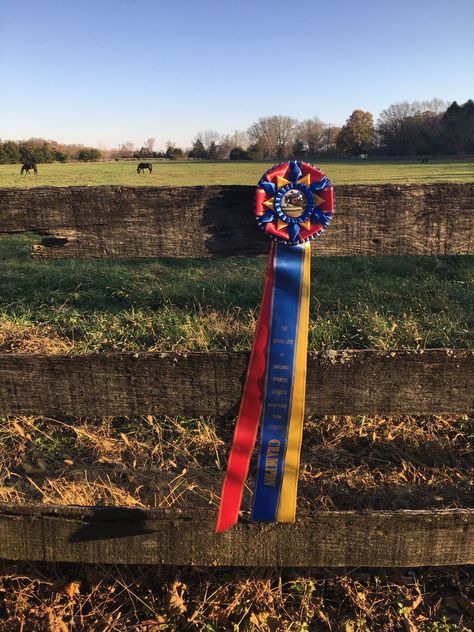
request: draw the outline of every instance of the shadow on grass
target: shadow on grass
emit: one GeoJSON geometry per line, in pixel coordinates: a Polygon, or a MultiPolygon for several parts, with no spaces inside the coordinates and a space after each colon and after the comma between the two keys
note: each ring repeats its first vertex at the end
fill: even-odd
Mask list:
{"type": "MultiPolygon", "coordinates": [[[[215,321],[211,328],[230,331],[238,323],[246,323],[245,346],[249,346],[248,338],[259,305],[267,257],[205,260],[175,259],[117,261],[35,261],[30,259],[30,246],[37,237],[21,235],[0,238],[0,282],[2,299],[0,313],[4,319],[16,319],[51,325],[67,332],[72,330],[75,339],[88,334],[91,320],[102,320],[102,328],[108,319],[116,320],[123,336],[123,327],[128,327],[132,337],[146,330],[140,348],[149,347],[157,337],[165,338],[171,330],[171,346],[181,337],[189,340],[190,333],[179,330],[181,321],[188,320],[187,328],[191,331],[207,326],[210,313],[215,321]]],[[[472,347],[474,294],[472,257],[382,257],[316,258],[312,260],[312,290],[310,344],[311,348],[378,346],[384,348],[400,346],[431,347],[441,346],[472,347]]],[[[226,349],[240,343],[232,339],[223,344],[226,349]]],[[[115,329],[110,321],[109,330],[115,329]]]]}

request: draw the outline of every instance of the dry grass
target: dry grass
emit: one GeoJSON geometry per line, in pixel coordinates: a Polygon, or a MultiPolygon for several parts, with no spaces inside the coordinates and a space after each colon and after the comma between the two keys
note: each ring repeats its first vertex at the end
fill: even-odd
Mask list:
{"type": "Polygon", "coordinates": [[[73,344],[59,335],[51,326],[39,324],[21,323],[11,321],[0,316],[0,353],[7,353],[12,352],[21,353],[66,353],[71,351],[73,344]]]}
{"type": "MultiPolygon", "coordinates": [[[[142,418],[71,421],[42,418],[5,418],[0,425],[0,500],[11,502],[40,502],[49,504],[108,505],[151,507],[196,507],[217,506],[233,425],[228,420],[157,418],[151,416],[142,418]]],[[[299,499],[299,511],[346,509],[380,509],[446,507],[467,507],[472,505],[474,465],[472,458],[474,425],[466,416],[437,417],[326,417],[309,419],[306,425],[299,499]]],[[[245,494],[243,508],[250,509],[250,494],[245,494]]]]}
{"type": "Polygon", "coordinates": [[[308,632],[312,631],[349,632],[470,632],[473,623],[472,578],[465,569],[372,570],[362,569],[335,573],[329,570],[257,570],[221,569],[215,570],[144,567],[127,568],[113,566],[25,565],[4,565],[0,570],[0,632],[27,631],[64,632],[71,630],[109,632],[117,631],[156,632],[160,631],[251,632],[308,632]]]}
{"type": "MultiPolygon", "coordinates": [[[[0,632],[134,631],[275,632],[469,632],[474,624],[472,578],[467,569],[337,569],[294,569],[276,570],[106,566],[55,564],[4,563],[0,565],[0,632]]],[[[151,417],[81,420],[22,417],[0,419],[0,501],[90,505],[98,504],[146,507],[216,507],[233,425],[229,420],[157,418],[151,417]]],[[[464,507],[472,503],[474,423],[467,417],[358,417],[311,418],[306,424],[299,503],[299,512],[317,509],[464,507]]],[[[249,508],[248,493],[243,506],[249,508]]]]}
{"type": "Polygon", "coordinates": [[[79,425],[64,421],[41,418],[13,418],[3,420],[0,427],[0,500],[15,502],[37,501],[52,504],[144,506],[159,507],[207,505],[211,501],[215,503],[223,443],[217,436],[212,422],[203,419],[183,420],[169,418],[159,419],[150,416],[145,418],[84,421],[79,425]]]}

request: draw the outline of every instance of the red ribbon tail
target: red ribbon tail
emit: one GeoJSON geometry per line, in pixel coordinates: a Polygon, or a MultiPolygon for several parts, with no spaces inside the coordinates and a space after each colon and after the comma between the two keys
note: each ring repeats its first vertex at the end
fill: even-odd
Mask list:
{"type": "Polygon", "coordinates": [[[267,357],[273,282],[275,248],[272,243],[267,269],[259,315],[242,398],[239,413],[237,419],[226,475],[224,479],[216,528],[216,532],[225,531],[237,523],[251,456],[256,440],[263,403],[267,357]]]}

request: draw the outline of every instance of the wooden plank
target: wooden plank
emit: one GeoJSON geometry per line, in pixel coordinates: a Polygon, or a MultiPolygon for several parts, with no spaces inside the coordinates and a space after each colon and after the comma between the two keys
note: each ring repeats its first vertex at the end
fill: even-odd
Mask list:
{"type": "MultiPolygon", "coordinates": [[[[86,355],[0,354],[0,413],[84,416],[125,416],[146,414],[199,415],[233,416],[238,409],[248,360],[247,353],[211,353],[104,354],[86,355]]],[[[463,413],[474,410],[474,350],[347,350],[309,353],[306,410],[307,414],[390,414],[463,413]]]]}
{"type": "Polygon", "coordinates": [[[474,563],[474,509],[356,512],[317,512],[299,519],[292,525],[250,523],[246,515],[235,528],[221,534],[214,534],[216,511],[149,510],[106,507],[84,507],[0,505],[0,558],[12,560],[91,563],[282,567],[400,566],[455,565],[474,563]]]}
{"type": "MultiPolygon", "coordinates": [[[[28,189],[0,189],[0,234],[30,231],[49,236],[32,250],[35,257],[62,258],[206,257],[240,255],[252,256],[267,253],[269,246],[267,237],[256,227],[253,215],[255,187],[241,186],[179,187],[171,188],[106,186],[102,187],[44,187],[28,189]]],[[[439,183],[419,185],[346,185],[337,187],[337,213],[331,229],[313,244],[314,254],[334,256],[365,255],[415,255],[470,254],[474,252],[474,184],[452,184],[439,183]]]]}

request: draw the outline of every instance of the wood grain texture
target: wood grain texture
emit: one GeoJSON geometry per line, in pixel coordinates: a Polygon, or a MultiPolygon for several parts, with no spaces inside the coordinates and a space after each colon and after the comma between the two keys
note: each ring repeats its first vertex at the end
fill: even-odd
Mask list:
{"type": "MultiPolygon", "coordinates": [[[[31,354],[0,354],[0,414],[30,414],[88,416],[126,416],[148,414],[229,416],[236,414],[242,390],[248,359],[248,353],[213,353],[105,354],[75,356],[31,354]]],[[[340,350],[309,354],[306,403],[306,414],[396,414],[463,413],[474,410],[474,350],[340,350]]]]}
{"type": "Polygon", "coordinates": [[[292,525],[250,523],[245,516],[235,528],[221,534],[214,534],[216,511],[141,510],[125,508],[0,505],[0,558],[15,560],[94,563],[282,567],[400,566],[455,565],[474,563],[474,510],[442,510],[355,512],[317,512],[299,519],[292,525]]]}
{"type": "MultiPolygon", "coordinates": [[[[33,247],[34,257],[64,258],[200,257],[267,254],[269,246],[268,239],[255,225],[253,210],[255,187],[243,186],[179,187],[173,188],[104,186],[100,187],[44,187],[28,189],[0,189],[0,234],[30,231],[49,236],[39,245],[33,247]]],[[[314,254],[333,256],[366,255],[450,255],[474,253],[474,184],[441,184],[418,185],[343,185],[336,188],[336,217],[330,229],[313,244],[314,254]]]]}

